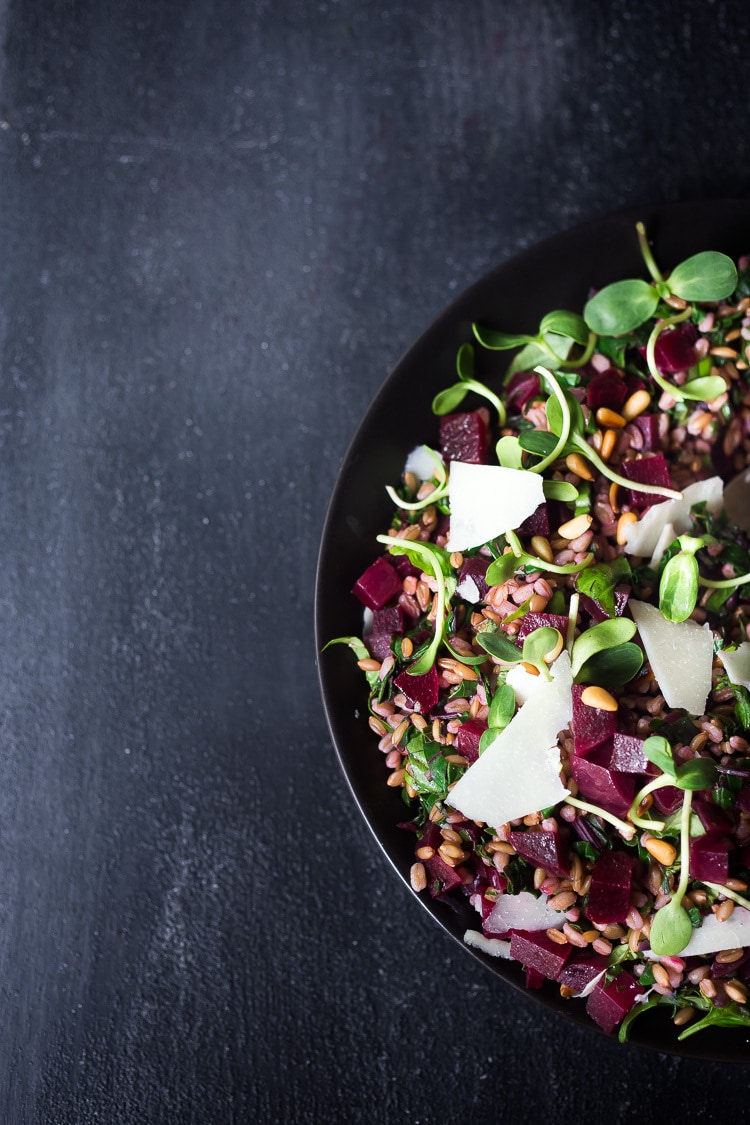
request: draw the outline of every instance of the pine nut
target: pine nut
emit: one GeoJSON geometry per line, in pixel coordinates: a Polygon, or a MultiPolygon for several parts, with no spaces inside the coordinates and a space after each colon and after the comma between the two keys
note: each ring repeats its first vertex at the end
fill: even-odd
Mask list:
{"type": "Polygon", "coordinates": [[[532,536],[530,543],[531,550],[533,554],[547,562],[553,562],[554,555],[548,539],[543,536],[532,536]]]}
{"type": "Polygon", "coordinates": [[[593,481],[595,478],[586,462],[580,454],[572,453],[567,456],[565,461],[566,465],[570,472],[585,480],[593,481]]]}
{"type": "Polygon", "coordinates": [[[666,969],[662,965],[658,963],[654,965],[652,970],[655,982],[663,987],[668,988],[670,987],[669,975],[666,969]]]}
{"type": "Polygon", "coordinates": [[[677,851],[675,847],[667,841],[656,837],[651,837],[643,843],[643,847],[664,867],[669,867],[675,862],[677,851]]]}
{"type": "Polygon", "coordinates": [[[628,527],[636,523],[639,520],[635,512],[625,512],[618,519],[616,534],[616,540],[618,545],[623,546],[626,544],[626,531],[628,527]]]}
{"type": "Polygon", "coordinates": [[[595,416],[598,423],[605,428],[621,429],[625,426],[626,422],[625,418],[620,414],[606,407],[601,407],[596,412],[595,416]]]}
{"type": "Polygon", "coordinates": [[[617,432],[613,429],[606,429],[602,437],[600,455],[604,461],[608,461],[614,451],[617,440],[617,432]]]}
{"type": "Polygon", "coordinates": [[[612,482],[609,488],[608,495],[609,504],[614,514],[619,513],[620,509],[619,503],[620,485],[616,482],[612,482]]]}
{"type": "Polygon", "coordinates": [[[644,389],[639,389],[629,396],[622,409],[622,415],[626,422],[630,422],[645,411],[649,406],[651,402],[650,394],[644,389]]]}
{"type": "Polygon", "coordinates": [[[568,944],[567,936],[559,930],[551,928],[546,931],[546,936],[555,943],[560,945],[564,944],[568,944]]]}
{"type": "Polygon", "coordinates": [[[562,635],[559,630],[555,630],[557,635],[557,639],[553,647],[546,653],[545,653],[543,658],[546,663],[550,664],[559,656],[562,651],[564,640],[562,635]]]}
{"type": "Polygon", "coordinates": [[[581,703],[589,707],[595,708],[609,712],[616,712],[619,706],[617,700],[606,690],[598,686],[593,685],[584,689],[581,696],[581,703]]]}
{"type": "Polygon", "coordinates": [[[558,534],[563,538],[567,540],[575,540],[590,528],[593,521],[592,516],[585,514],[581,514],[566,522],[558,528],[558,534]]]}
{"type": "Polygon", "coordinates": [[[695,1009],[691,1006],[685,1006],[676,1012],[673,1018],[673,1023],[677,1026],[683,1026],[691,1020],[695,1014],[695,1009]]]}
{"type": "Polygon", "coordinates": [[[739,353],[733,348],[721,346],[717,346],[709,349],[709,354],[716,357],[731,359],[736,359],[739,353]]]}

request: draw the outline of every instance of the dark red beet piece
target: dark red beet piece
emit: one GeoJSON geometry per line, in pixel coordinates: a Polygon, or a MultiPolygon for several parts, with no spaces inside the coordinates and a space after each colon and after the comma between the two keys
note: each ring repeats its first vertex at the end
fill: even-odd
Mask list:
{"type": "Polygon", "coordinates": [[[414,566],[407,556],[397,556],[392,558],[391,562],[394,568],[402,580],[406,577],[413,576],[419,576],[420,570],[414,566]]]}
{"type": "Polygon", "coordinates": [[[612,744],[612,755],[609,767],[623,773],[634,774],[643,774],[647,772],[649,764],[643,751],[643,741],[639,738],[619,732],[614,732],[612,744]]]}
{"type": "Polygon", "coordinates": [[[577,993],[581,992],[594,978],[607,968],[607,958],[589,949],[575,949],[562,971],[558,979],[560,984],[572,989],[577,993]]]}
{"type": "Polygon", "coordinates": [[[654,356],[657,367],[661,373],[669,373],[686,370],[699,361],[694,347],[699,335],[695,325],[691,323],[683,323],[661,332],[656,341],[654,356]]]}
{"type": "Polygon", "coordinates": [[[598,408],[605,407],[619,413],[628,395],[627,386],[621,374],[614,368],[610,368],[593,376],[586,388],[586,402],[590,409],[595,412],[598,408]]]}
{"type": "Polygon", "coordinates": [[[517,853],[534,865],[559,878],[567,878],[570,874],[570,868],[567,848],[557,832],[547,832],[536,829],[524,830],[512,830],[509,834],[509,841],[517,853]]]}
{"type": "Polygon", "coordinates": [[[479,745],[482,735],[488,728],[488,723],[480,719],[470,719],[463,723],[458,731],[456,739],[456,747],[459,754],[471,763],[477,760],[479,756],[479,745]]]}
{"type": "Polygon", "coordinates": [[[459,571],[458,585],[460,585],[464,578],[469,577],[473,580],[477,588],[480,600],[484,600],[489,587],[486,581],[486,573],[489,566],[489,560],[478,556],[465,558],[459,571]]]}
{"type": "Polygon", "coordinates": [[[573,714],[572,727],[575,755],[586,756],[593,750],[611,739],[617,728],[617,714],[583,704],[580,700],[586,685],[573,685],[573,714]]]}
{"type": "Polygon", "coordinates": [[[641,414],[634,420],[635,424],[642,433],[644,441],[644,451],[651,452],[659,449],[661,445],[661,441],[659,421],[659,416],[654,414],[641,414]]]}
{"type": "Polygon", "coordinates": [[[563,968],[573,947],[569,944],[561,945],[554,942],[547,936],[545,931],[513,931],[511,937],[511,958],[520,962],[526,968],[534,969],[549,979],[556,980],[563,968]]]}
{"type": "Polygon", "coordinates": [[[506,399],[508,406],[514,406],[521,412],[526,404],[541,393],[541,384],[539,375],[534,372],[518,372],[512,377],[507,386],[506,399]]]}
{"type": "Polygon", "coordinates": [[[440,421],[440,439],[441,449],[445,462],[452,460],[480,464],[487,463],[488,431],[484,415],[478,411],[467,413],[459,413],[443,416],[440,421]]]}
{"type": "Polygon", "coordinates": [[[537,508],[517,529],[517,533],[522,537],[541,536],[546,537],[550,535],[550,524],[548,508],[546,503],[542,503],[537,508]]]}
{"type": "MultiPolygon", "coordinates": [[[[621,466],[621,475],[627,479],[642,484],[655,485],[660,487],[673,488],[666,460],[663,454],[659,453],[642,459],[623,462],[621,466]]],[[[649,509],[652,505],[665,501],[666,497],[654,494],[628,489],[627,496],[630,506],[639,510],[649,509]]]]}
{"type": "Polygon", "coordinates": [[[401,606],[396,605],[385,609],[375,610],[373,616],[372,633],[389,633],[398,635],[402,635],[404,631],[404,614],[401,606]]]}
{"type": "Polygon", "coordinates": [[[713,833],[720,836],[726,834],[733,828],[734,820],[728,815],[727,811],[716,805],[712,799],[705,800],[697,795],[692,806],[707,833],[713,833]]]}
{"type": "Polygon", "coordinates": [[[692,878],[702,881],[725,884],[728,877],[729,865],[729,848],[728,839],[721,837],[717,837],[712,834],[708,834],[704,836],[691,839],[690,846],[690,873],[692,878]]]}
{"type": "Polygon", "coordinates": [[[644,993],[644,989],[624,968],[608,986],[601,982],[596,985],[587,999],[586,1010],[590,1017],[608,1034],[612,1033],[636,1003],[637,998],[644,993]]]}
{"type": "Polygon", "coordinates": [[[654,791],[653,796],[654,805],[659,812],[663,814],[668,815],[676,811],[682,804],[684,795],[681,790],[673,786],[665,786],[654,791]]]}
{"type": "Polygon", "coordinates": [[[463,883],[462,873],[459,868],[452,868],[444,862],[437,852],[433,857],[425,861],[425,866],[427,874],[427,885],[432,898],[439,898],[463,883]]]}
{"type": "Polygon", "coordinates": [[[383,557],[379,557],[366,569],[354,585],[352,592],[364,605],[373,610],[381,609],[385,604],[398,596],[402,590],[402,580],[390,562],[383,557]]]}
{"type": "Polygon", "coordinates": [[[411,674],[408,669],[395,678],[394,685],[398,691],[403,692],[411,706],[417,708],[422,714],[426,714],[437,704],[439,696],[439,689],[437,668],[434,664],[428,672],[418,675],[411,674]]]}
{"type": "Polygon", "coordinates": [[[531,632],[539,628],[546,627],[554,628],[561,632],[564,638],[568,625],[568,620],[567,616],[555,614],[528,612],[520,620],[517,638],[522,640],[531,632]]]}
{"type": "Polygon", "coordinates": [[[570,767],[582,797],[621,817],[626,814],[632,803],[635,793],[635,778],[630,774],[618,772],[611,767],[611,760],[613,751],[611,745],[605,745],[594,750],[585,757],[574,755],[570,757],[570,767]]]}
{"type": "MultiPolygon", "coordinates": [[[[582,610],[588,613],[595,623],[610,619],[610,615],[598,600],[582,593],[580,597],[580,605],[582,610]]],[[[627,604],[631,588],[623,584],[616,587],[614,591],[614,598],[615,616],[621,616],[627,604]]]]}
{"type": "Polygon", "coordinates": [[[532,968],[526,968],[525,973],[525,987],[528,989],[538,989],[542,987],[546,978],[542,973],[532,968]]]}
{"type": "Polygon", "coordinates": [[[617,924],[624,921],[630,909],[630,898],[634,858],[622,852],[606,851],[597,858],[593,867],[586,911],[590,920],[597,925],[617,924]]]}
{"type": "Polygon", "coordinates": [[[376,633],[374,632],[369,634],[363,639],[370,656],[382,663],[388,656],[392,655],[391,643],[394,635],[390,633],[376,633]]]}

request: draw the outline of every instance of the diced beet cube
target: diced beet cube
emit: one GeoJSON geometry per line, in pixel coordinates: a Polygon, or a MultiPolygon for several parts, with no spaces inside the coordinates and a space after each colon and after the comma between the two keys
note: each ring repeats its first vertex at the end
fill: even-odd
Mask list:
{"type": "Polygon", "coordinates": [[[398,635],[402,635],[404,631],[404,616],[403,609],[399,605],[387,608],[375,610],[373,616],[372,633],[389,633],[398,635]]]}
{"type": "Polygon", "coordinates": [[[514,406],[517,410],[522,411],[528,402],[541,394],[541,383],[539,375],[534,372],[517,372],[511,379],[507,385],[506,392],[506,402],[509,407],[514,406]]]}
{"type": "Polygon", "coordinates": [[[513,830],[509,832],[509,841],[517,853],[535,866],[559,878],[567,878],[570,874],[568,851],[558,832],[548,832],[537,829],[513,830]]]}
{"type": "Polygon", "coordinates": [[[542,973],[535,969],[526,967],[525,972],[525,987],[528,989],[538,989],[542,987],[546,978],[542,973]]]}
{"type": "Polygon", "coordinates": [[[526,968],[534,969],[544,975],[547,979],[556,980],[567,960],[573,947],[569,944],[561,945],[554,942],[547,936],[545,931],[513,931],[511,937],[511,958],[519,962],[526,968]]]}
{"type": "Polygon", "coordinates": [[[558,979],[559,983],[579,993],[597,976],[607,968],[607,958],[589,949],[575,949],[562,971],[558,979]]]}
{"type": "MultiPolygon", "coordinates": [[[[583,593],[580,597],[580,605],[583,611],[588,613],[596,624],[610,619],[610,615],[598,600],[583,593]]],[[[621,616],[627,604],[631,588],[623,584],[617,586],[614,591],[614,598],[615,616],[621,616]]]]}
{"type": "Polygon", "coordinates": [[[708,834],[690,840],[690,876],[698,881],[725,884],[728,877],[729,861],[729,844],[727,839],[723,837],[717,837],[712,834],[708,834]]]}
{"type": "MultiPolygon", "coordinates": [[[[639,483],[668,488],[673,488],[666,460],[663,454],[659,453],[637,460],[624,461],[621,466],[621,474],[629,480],[639,483]]],[[[646,493],[628,488],[627,498],[630,506],[639,510],[644,510],[656,504],[664,501],[666,497],[651,493],[646,493]]]]}
{"type": "Polygon", "coordinates": [[[588,706],[581,701],[585,685],[573,685],[573,712],[572,727],[575,754],[581,756],[589,754],[592,750],[611,739],[617,728],[617,713],[588,706]]]}
{"type": "Polygon", "coordinates": [[[693,804],[693,810],[697,815],[707,833],[713,833],[717,835],[723,835],[731,831],[734,825],[734,819],[729,816],[727,812],[710,799],[704,800],[697,794],[693,804]]]}
{"type": "Polygon", "coordinates": [[[586,910],[587,915],[594,924],[601,925],[617,924],[624,921],[630,909],[630,898],[634,858],[622,852],[605,851],[596,860],[593,866],[586,910]]]}
{"type": "Polygon", "coordinates": [[[459,754],[471,763],[475,762],[479,756],[479,744],[482,736],[489,726],[486,721],[478,719],[469,719],[459,728],[456,738],[456,747],[459,754]]]}
{"type": "Polygon", "coordinates": [[[388,633],[378,633],[374,632],[369,634],[363,639],[370,656],[382,663],[388,657],[392,655],[392,651],[391,644],[394,634],[388,633]]]}
{"type": "Polygon", "coordinates": [[[409,703],[423,714],[427,714],[438,702],[439,695],[438,672],[434,664],[427,673],[417,675],[411,674],[408,669],[395,678],[394,685],[398,691],[403,692],[409,703]]]}
{"type": "Polygon", "coordinates": [[[427,877],[427,885],[432,898],[439,898],[463,883],[462,872],[457,868],[453,868],[446,864],[437,853],[425,862],[427,877]]]}
{"type": "Polygon", "coordinates": [[[614,368],[610,368],[593,376],[586,388],[586,403],[593,412],[602,407],[608,408],[616,412],[620,411],[628,395],[627,386],[620,372],[614,368]]]}
{"type": "Polygon", "coordinates": [[[599,1027],[609,1034],[619,1025],[645,990],[624,968],[613,981],[606,985],[602,982],[596,985],[587,999],[586,1010],[589,1015],[599,1027]]]}
{"type": "Polygon", "coordinates": [[[419,576],[420,570],[412,563],[408,557],[404,556],[395,556],[390,560],[392,565],[402,580],[407,577],[414,576],[419,576]]]}
{"type": "Polygon", "coordinates": [[[610,760],[610,768],[623,773],[634,774],[645,774],[650,766],[643,751],[643,740],[635,736],[616,731],[612,741],[612,756],[610,760]]]}
{"type": "Polygon", "coordinates": [[[542,536],[547,537],[550,533],[550,523],[548,509],[546,502],[542,502],[531,515],[524,520],[517,530],[517,534],[523,537],[542,536]]]}
{"type": "Polygon", "coordinates": [[[565,637],[568,625],[568,616],[555,614],[528,612],[520,620],[517,638],[522,641],[530,632],[543,627],[550,627],[558,630],[565,637]]]}
{"type": "Polygon", "coordinates": [[[440,421],[440,441],[442,454],[447,464],[452,460],[480,464],[486,463],[488,444],[488,429],[484,414],[479,411],[452,414],[443,416],[440,421]]]}
{"type": "Polygon", "coordinates": [[[479,600],[484,600],[488,591],[489,587],[486,581],[486,573],[489,566],[490,560],[477,556],[473,556],[465,559],[464,560],[459,571],[458,582],[459,588],[465,578],[470,578],[476,587],[479,600]]]}
{"type": "Polygon", "coordinates": [[[742,812],[750,812],[750,789],[746,788],[742,788],[736,795],[736,807],[742,812]]]}
{"type": "Polygon", "coordinates": [[[366,569],[354,585],[352,592],[364,605],[373,610],[378,610],[400,594],[402,590],[402,580],[397,572],[388,560],[381,556],[366,569]]]}
{"type": "Polygon", "coordinates": [[[650,452],[660,449],[661,441],[659,415],[653,414],[641,414],[634,419],[635,424],[643,436],[644,444],[644,450],[650,452]]]}
{"type": "Polygon", "coordinates": [[[699,334],[696,326],[691,323],[683,323],[662,331],[657,338],[654,353],[655,362],[659,371],[663,374],[687,370],[698,362],[695,346],[699,334]]]}
{"type": "Polygon", "coordinates": [[[630,807],[635,795],[635,783],[633,775],[614,770],[611,765],[613,750],[611,744],[596,748],[585,757],[573,755],[569,760],[573,776],[583,797],[617,816],[623,817],[630,807]]]}
{"type": "Polygon", "coordinates": [[[654,805],[660,813],[668,815],[676,811],[683,804],[684,793],[679,789],[674,786],[664,786],[653,792],[653,799],[654,805]]]}
{"type": "Polygon", "coordinates": [[[427,820],[419,832],[416,847],[430,847],[436,852],[444,840],[441,833],[440,827],[432,822],[427,820]]]}

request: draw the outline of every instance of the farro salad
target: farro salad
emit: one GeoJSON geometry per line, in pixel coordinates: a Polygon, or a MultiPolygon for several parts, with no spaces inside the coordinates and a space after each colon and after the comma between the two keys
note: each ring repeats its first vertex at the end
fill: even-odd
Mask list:
{"type": "Polygon", "coordinates": [[[581,314],[558,309],[544,316],[535,335],[510,334],[474,323],[474,340],[458,350],[456,380],[433,401],[435,443],[407,451],[402,479],[386,487],[394,505],[392,524],[376,537],[381,549],[352,589],[365,608],[362,634],[330,641],[351,647],[369,686],[369,725],[384,762],[383,784],[400,790],[405,807],[403,828],[414,835],[413,889],[439,899],[467,896],[477,915],[464,940],[472,947],[522,964],[529,989],[553,980],[564,998],[582,998],[594,1023],[624,1039],[633,1020],[652,1007],[667,1008],[682,1039],[708,1026],[750,1026],[750,537],[725,510],[724,488],[750,461],[750,261],[706,250],[661,273],[640,223],[636,232],[647,278],[626,279],[592,293],[581,314]],[[475,349],[514,353],[495,390],[474,376],[475,349]]]}

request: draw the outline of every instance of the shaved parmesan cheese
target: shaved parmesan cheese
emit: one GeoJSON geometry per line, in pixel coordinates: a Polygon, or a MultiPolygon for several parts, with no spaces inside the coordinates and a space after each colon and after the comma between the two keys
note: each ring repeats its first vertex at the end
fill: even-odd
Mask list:
{"type": "Polygon", "coordinates": [[[458,585],[456,589],[457,595],[466,601],[475,604],[481,600],[481,596],[476,583],[471,575],[467,574],[458,585]]]}
{"type": "Polygon", "coordinates": [[[523,706],[539,687],[546,682],[539,674],[535,675],[527,671],[522,664],[518,663],[510,668],[506,677],[506,681],[514,690],[517,706],[523,706]]]}
{"type": "Polygon", "coordinates": [[[629,553],[645,557],[654,554],[666,527],[671,524],[674,530],[673,538],[690,530],[690,509],[692,505],[706,500],[708,510],[714,514],[722,508],[723,482],[719,476],[687,486],[684,490],[680,500],[668,500],[651,506],[637,522],[628,526],[625,533],[626,537],[625,550],[629,553]]]}
{"type": "Polygon", "coordinates": [[[557,740],[558,733],[568,725],[572,717],[572,680],[570,656],[563,651],[552,667],[553,680],[543,681],[534,694],[534,707],[522,707],[507,726],[495,736],[478,759],[466,771],[448,795],[447,802],[469,818],[496,827],[562,801],[568,794],[560,779],[560,752],[557,740]]]}
{"type": "Polygon", "coordinates": [[[713,635],[708,624],[701,626],[694,621],[672,622],[666,619],[659,609],[648,604],[631,599],[628,604],[637,627],[649,662],[662,694],[670,708],[683,708],[693,715],[703,715],[710,687],[713,656],[713,635]]]}
{"type": "MultiPolygon", "coordinates": [[[[702,920],[701,926],[694,930],[688,944],[678,955],[682,958],[696,955],[707,955],[729,949],[740,948],[750,945],[750,910],[737,906],[727,921],[721,921],[713,914],[706,915],[702,920]]],[[[656,955],[650,951],[645,954],[649,959],[656,959],[656,955]]]]}
{"type": "Polygon", "coordinates": [[[436,475],[437,467],[435,457],[442,461],[441,456],[424,445],[420,445],[414,448],[409,454],[406,460],[404,471],[412,473],[420,481],[429,480],[436,475]]]}
{"type": "Polygon", "coordinates": [[[746,641],[738,646],[736,650],[719,650],[718,655],[723,664],[731,683],[745,687],[750,689],[750,642],[746,641]]]}
{"type": "Polygon", "coordinates": [[[446,548],[450,551],[461,551],[483,545],[510,530],[514,530],[544,502],[543,483],[540,474],[498,466],[452,461],[450,467],[449,491],[451,515],[449,541],[446,548]]]}
{"type": "Polygon", "coordinates": [[[506,959],[510,959],[510,941],[487,937],[479,931],[468,929],[464,935],[464,942],[469,946],[481,950],[489,955],[506,959]]]}
{"type": "Polygon", "coordinates": [[[538,897],[525,890],[517,894],[501,894],[485,922],[485,927],[489,932],[504,933],[512,929],[536,931],[562,927],[566,920],[566,914],[549,907],[546,897],[542,896],[538,897]]]}
{"type": "Polygon", "coordinates": [[[660,562],[666,550],[678,536],[672,523],[667,523],[662,530],[659,536],[650,561],[650,566],[655,569],[660,562]]]}

